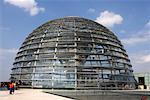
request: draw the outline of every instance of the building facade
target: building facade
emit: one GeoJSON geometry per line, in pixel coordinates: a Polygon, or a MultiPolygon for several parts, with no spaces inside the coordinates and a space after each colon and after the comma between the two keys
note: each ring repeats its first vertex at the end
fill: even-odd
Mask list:
{"type": "Polygon", "coordinates": [[[63,88],[84,89],[120,89],[127,85],[129,89],[135,88],[135,80],[133,74],[132,66],[129,59],[125,49],[121,43],[115,35],[109,30],[105,27],[91,20],[83,18],[75,17],[66,17],[63,18],[52,20],[40,26],[31,33],[29,35],[24,41],[21,46],[16,56],[15,61],[13,65],[11,76],[11,80],[17,81],[21,81],[23,85],[28,86],[42,88],[63,88]]]}
{"type": "Polygon", "coordinates": [[[135,77],[136,81],[137,80],[139,87],[139,89],[146,89],[150,90],[150,73],[148,72],[144,72],[146,73],[134,73],[135,77]]]}

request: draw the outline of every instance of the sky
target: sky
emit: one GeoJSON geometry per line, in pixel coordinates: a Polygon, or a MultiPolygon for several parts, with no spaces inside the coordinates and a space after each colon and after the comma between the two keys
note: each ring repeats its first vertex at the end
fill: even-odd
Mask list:
{"type": "Polygon", "coordinates": [[[150,5],[150,0],[0,0],[0,81],[6,81],[9,79],[15,56],[19,48],[27,36],[35,29],[39,26],[50,20],[67,16],[77,16],[87,18],[97,22],[105,26],[111,30],[122,42],[128,54],[135,73],[140,72],[150,72],[150,8],[149,3],[150,5]]]}

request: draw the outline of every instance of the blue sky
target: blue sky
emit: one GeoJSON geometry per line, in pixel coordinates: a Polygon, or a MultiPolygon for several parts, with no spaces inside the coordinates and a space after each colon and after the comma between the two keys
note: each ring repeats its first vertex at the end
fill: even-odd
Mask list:
{"type": "Polygon", "coordinates": [[[32,32],[35,28],[48,21],[54,19],[67,16],[78,16],[90,19],[102,24],[107,27],[115,33],[124,45],[128,53],[135,72],[150,72],[150,5],[149,7],[150,1],[148,0],[0,0],[0,80],[8,79],[10,71],[10,69],[12,66],[17,49],[19,48],[27,35],[32,32]]]}

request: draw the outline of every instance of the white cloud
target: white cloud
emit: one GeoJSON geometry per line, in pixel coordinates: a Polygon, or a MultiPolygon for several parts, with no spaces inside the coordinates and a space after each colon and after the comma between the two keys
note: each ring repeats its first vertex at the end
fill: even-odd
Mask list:
{"type": "Polygon", "coordinates": [[[132,66],[133,64],[133,68],[135,72],[148,72],[150,69],[149,64],[150,66],[150,51],[148,50],[147,49],[146,53],[144,49],[143,51],[137,52],[130,55],[132,66]]]}
{"type": "Polygon", "coordinates": [[[128,38],[122,39],[122,42],[127,45],[135,45],[140,43],[144,43],[148,42],[149,44],[150,38],[150,19],[149,21],[145,26],[143,29],[138,32],[136,33],[138,34],[135,34],[132,36],[128,38]]]}
{"type": "MultiPolygon", "coordinates": [[[[3,60],[8,58],[10,56],[5,56],[8,55],[15,55],[16,54],[18,50],[13,48],[11,49],[6,49],[0,48],[0,59],[1,61],[3,58],[3,60]]],[[[0,61],[0,65],[2,62],[0,61]]]]}
{"type": "Polygon", "coordinates": [[[14,48],[10,49],[6,49],[0,48],[0,54],[7,53],[17,53],[18,50],[14,48]]]}
{"type": "Polygon", "coordinates": [[[90,13],[94,13],[96,10],[93,8],[89,8],[88,11],[90,13]]]}
{"type": "Polygon", "coordinates": [[[121,30],[120,33],[125,34],[127,32],[125,30],[121,30]]]}
{"type": "Polygon", "coordinates": [[[145,55],[142,57],[141,58],[142,61],[145,62],[149,62],[150,64],[150,53],[149,55],[145,55]]]}
{"type": "Polygon", "coordinates": [[[150,27],[150,19],[146,25],[148,27],[150,27]]]}
{"type": "Polygon", "coordinates": [[[121,24],[123,20],[123,17],[121,15],[117,14],[116,14],[113,12],[107,11],[103,11],[105,12],[101,12],[99,16],[97,17],[95,21],[103,25],[108,27],[112,27],[116,24],[121,24]]]}
{"type": "Polygon", "coordinates": [[[145,54],[143,53],[135,53],[131,55],[131,59],[134,59],[131,61],[134,61],[134,63],[139,64],[150,63],[150,53],[145,54]]]}
{"type": "Polygon", "coordinates": [[[150,64],[150,20],[149,20],[142,30],[139,31],[135,34],[127,38],[122,39],[122,42],[127,46],[134,46],[136,49],[137,47],[141,48],[139,52],[138,49],[136,52],[136,50],[130,55],[133,66],[133,68],[135,71],[136,72],[145,72],[150,71],[150,66],[149,68],[150,64]],[[147,50],[143,49],[145,48],[146,46],[147,50]],[[143,47],[144,45],[144,48],[143,47]]]}
{"type": "Polygon", "coordinates": [[[46,11],[44,10],[46,9],[42,7],[38,7],[37,5],[38,3],[34,0],[4,0],[5,3],[8,3],[17,7],[24,9],[24,11],[29,12],[31,16],[37,15],[38,13],[46,11]]]}
{"type": "Polygon", "coordinates": [[[125,39],[122,39],[122,42],[125,44],[129,45],[133,45],[141,43],[146,42],[150,40],[150,36],[146,36],[142,37],[138,36],[133,37],[135,36],[125,39]]]}

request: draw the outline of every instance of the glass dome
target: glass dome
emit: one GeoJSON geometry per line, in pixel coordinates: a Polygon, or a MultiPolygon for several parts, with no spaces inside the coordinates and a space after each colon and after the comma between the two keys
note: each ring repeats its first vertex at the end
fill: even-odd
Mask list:
{"type": "Polygon", "coordinates": [[[135,88],[135,80],[133,74],[132,66],[129,59],[127,54],[123,46],[116,36],[109,30],[105,27],[91,20],[83,18],[77,17],[66,17],[64,18],[56,19],[48,22],[40,26],[31,33],[29,35],[24,41],[21,46],[16,56],[15,61],[13,65],[11,76],[11,80],[17,81],[21,82],[23,86],[26,86],[36,88],[62,88],[85,89],[121,89],[127,87],[130,89],[135,88]]]}

